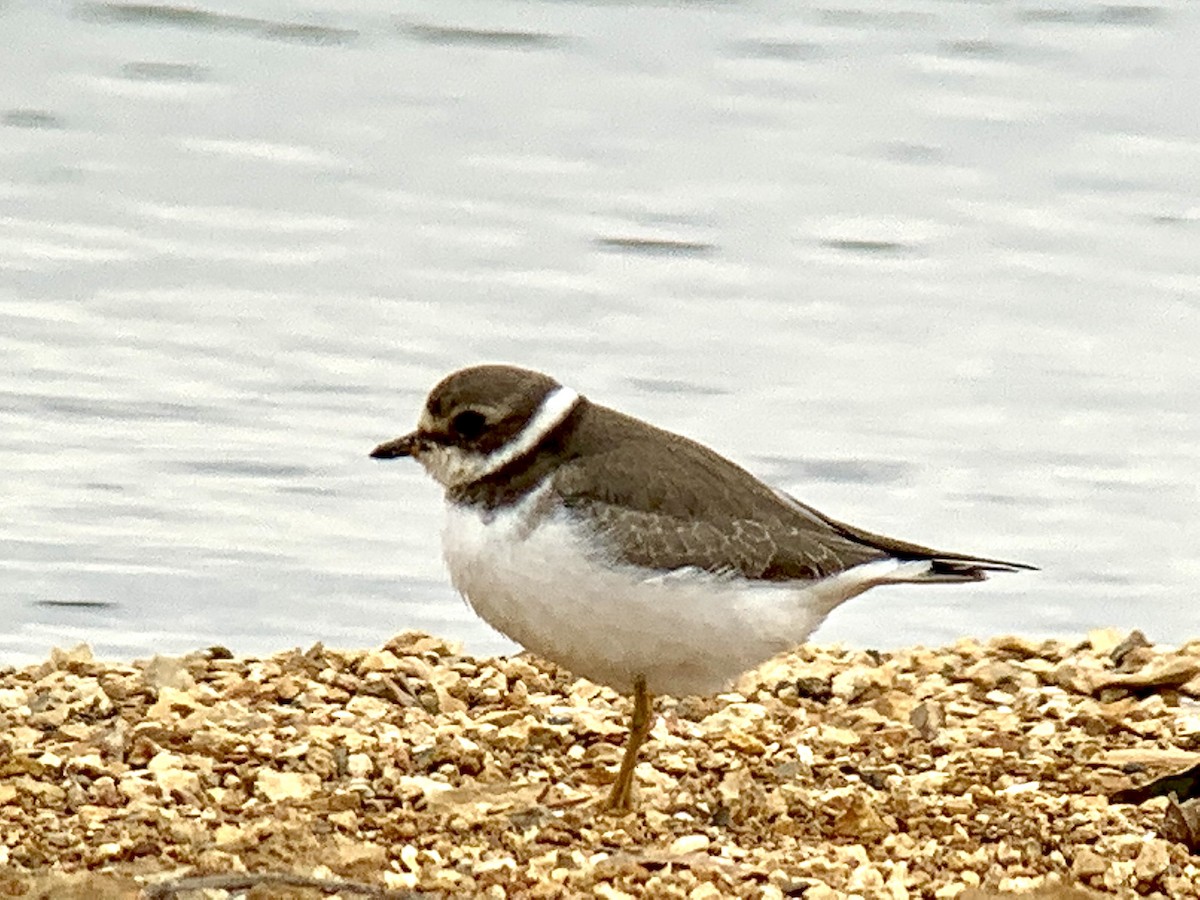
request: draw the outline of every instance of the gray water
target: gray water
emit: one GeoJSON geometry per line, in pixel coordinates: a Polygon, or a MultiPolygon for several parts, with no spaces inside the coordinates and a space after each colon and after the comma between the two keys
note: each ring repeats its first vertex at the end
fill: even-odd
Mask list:
{"type": "Polygon", "coordinates": [[[407,627],[431,630],[482,652],[508,648],[453,595],[438,559],[439,493],[414,465],[368,460],[373,445],[410,429],[427,389],[447,371],[479,361],[509,361],[549,371],[591,397],[696,437],[832,515],[900,538],[1038,564],[1043,570],[973,586],[877,589],[837,611],[818,637],[876,647],[993,634],[1076,635],[1096,626],[1137,627],[1163,642],[1199,636],[1200,522],[1197,516],[1200,305],[1200,7],[1193,3],[975,2],[700,3],[364,2],[301,6],[274,1],[182,7],[14,0],[0,9],[0,597],[0,662],[20,663],[81,640],[111,658],[223,645],[255,654],[313,643],[368,647],[407,627]]]}

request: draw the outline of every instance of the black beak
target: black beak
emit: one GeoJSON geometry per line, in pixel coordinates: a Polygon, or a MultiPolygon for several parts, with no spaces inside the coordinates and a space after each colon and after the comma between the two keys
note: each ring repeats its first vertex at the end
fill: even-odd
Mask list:
{"type": "Polygon", "coordinates": [[[370,456],[377,459],[389,459],[412,456],[420,442],[418,431],[381,444],[371,451],[370,456]]]}

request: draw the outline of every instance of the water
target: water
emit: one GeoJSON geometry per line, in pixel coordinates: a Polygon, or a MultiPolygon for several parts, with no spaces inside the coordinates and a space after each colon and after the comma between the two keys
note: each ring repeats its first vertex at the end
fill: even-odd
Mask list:
{"type": "Polygon", "coordinates": [[[372,445],[410,429],[426,390],[446,371],[499,359],[545,369],[594,398],[699,438],[832,515],[901,538],[1035,563],[1044,570],[961,588],[875,590],[834,614],[819,637],[877,647],[1005,632],[1070,635],[1113,623],[1168,642],[1198,635],[1200,380],[1200,126],[1194,112],[1200,13],[1194,4],[866,2],[807,8],[773,3],[362,2],[308,7],[268,1],[191,7],[51,2],[0,6],[0,262],[0,662],[21,663],[81,639],[119,659],[221,644],[243,653],[307,645],[372,646],[405,627],[432,630],[482,652],[507,648],[454,597],[438,561],[439,493],[413,465],[368,460],[372,445]]]}

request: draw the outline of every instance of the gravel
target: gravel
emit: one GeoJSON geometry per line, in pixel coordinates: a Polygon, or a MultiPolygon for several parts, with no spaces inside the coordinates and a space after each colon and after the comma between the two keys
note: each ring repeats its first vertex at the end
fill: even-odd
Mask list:
{"type": "Polygon", "coordinates": [[[625,741],[628,700],[529,656],[476,659],[437,637],[407,632],[376,650],[335,651],[319,645],[266,658],[234,658],[222,648],[131,663],[95,661],[86,646],[56,651],[40,666],[0,669],[0,897],[91,898],[358,897],[605,898],[865,898],[1117,897],[1200,898],[1200,643],[1154,647],[1140,635],[1103,630],[1076,644],[1012,637],[882,653],[809,645],[742,678],[734,692],[714,697],[662,698],[637,772],[636,811],[620,817],[602,811],[625,741]]]}

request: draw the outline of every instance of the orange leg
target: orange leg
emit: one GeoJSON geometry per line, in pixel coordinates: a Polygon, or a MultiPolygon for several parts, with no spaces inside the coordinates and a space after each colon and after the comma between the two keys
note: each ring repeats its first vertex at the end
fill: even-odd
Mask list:
{"type": "Polygon", "coordinates": [[[653,697],[646,688],[645,678],[639,675],[635,678],[633,695],[634,705],[630,728],[629,739],[619,772],[608,798],[607,809],[616,812],[624,812],[632,809],[632,792],[635,769],[640,748],[646,742],[652,721],[652,711],[653,697]]]}

